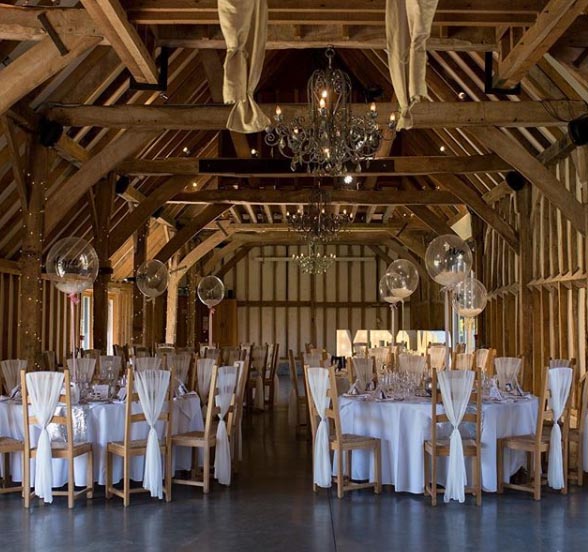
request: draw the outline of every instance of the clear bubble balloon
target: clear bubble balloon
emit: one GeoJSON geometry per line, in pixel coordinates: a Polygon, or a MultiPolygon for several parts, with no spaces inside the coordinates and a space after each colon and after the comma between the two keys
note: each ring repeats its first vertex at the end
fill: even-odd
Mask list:
{"type": "Polygon", "coordinates": [[[379,285],[379,291],[381,299],[390,304],[395,304],[401,301],[401,298],[397,296],[392,293],[392,288],[393,282],[389,274],[384,274],[380,280],[379,285]]]}
{"type": "Polygon", "coordinates": [[[390,288],[391,293],[395,296],[401,299],[406,299],[415,292],[419,282],[419,275],[416,266],[410,261],[403,259],[398,259],[389,265],[386,271],[387,278],[387,284],[390,288]]]}
{"type": "Polygon", "coordinates": [[[466,318],[473,318],[482,313],[486,306],[488,297],[486,288],[480,281],[473,277],[469,277],[457,284],[453,291],[453,305],[458,314],[466,318]]]}
{"type": "Polygon", "coordinates": [[[214,307],[224,299],[225,289],[223,282],[218,277],[210,275],[203,278],[198,285],[197,292],[200,301],[210,308],[214,307]]]}
{"type": "Polygon", "coordinates": [[[165,264],[156,259],[146,261],[138,267],[135,275],[137,286],[143,295],[150,298],[154,298],[163,294],[167,288],[168,282],[168,270],[165,264]]]}
{"type": "Polygon", "coordinates": [[[441,285],[451,288],[464,280],[471,270],[472,262],[472,254],[470,249],[466,242],[456,235],[442,235],[433,240],[429,245],[426,251],[425,258],[426,268],[432,279],[441,285]]]}
{"type": "Polygon", "coordinates": [[[53,245],[48,254],[46,262],[46,271],[56,288],[67,294],[78,294],[91,287],[96,279],[99,268],[99,261],[96,251],[86,240],[76,237],[68,237],[60,240],[53,245]]]}

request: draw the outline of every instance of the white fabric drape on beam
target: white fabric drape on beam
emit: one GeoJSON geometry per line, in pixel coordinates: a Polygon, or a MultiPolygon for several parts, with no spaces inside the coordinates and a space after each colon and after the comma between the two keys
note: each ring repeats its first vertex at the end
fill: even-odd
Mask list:
{"type": "Polygon", "coordinates": [[[47,427],[54,413],[58,403],[64,380],[64,374],[60,372],[31,372],[26,374],[26,385],[31,404],[31,413],[37,420],[37,425],[41,430],[37,444],[37,451],[35,469],[35,494],[43,499],[45,503],[50,503],[54,500],[52,495],[53,477],[51,443],[47,427]]]}
{"type": "Polygon", "coordinates": [[[411,128],[412,122],[409,115],[411,106],[427,96],[426,75],[426,42],[430,35],[434,16],[439,0],[386,0],[386,6],[385,23],[389,70],[394,91],[399,105],[400,117],[397,123],[398,130],[411,128]]]}
{"type": "Polygon", "coordinates": [[[224,66],[223,99],[225,103],[234,104],[227,122],[227,128],[233,131],[243,133],[253,133],[263,131],[271,122],[252,97],[260,79],[263,66],[267,36],[267,25],[268,17],[267,0],[219,0],[218,5],[220,26],[227,46],[227,51],[224,66]]]}
{"type": "Polygon", "coordinates": [[[550,391],[549,405],[553,413],[553,425],[551,429],[548,468],[548,483],[551,488],[556,489],[562,489],[565,485],[563,461],[562,440],[561,428],[557,422],[562,415],[564,409],[569,395],[573,376],[573,369],[564,367],[550,368],[548,372],[548,383],[550,391]]]}
{"type": "Polygon", "coordinates": [[[318,367],[312,367],[308,369],[308,385],[313,402],[320,418],[320,422],[318,426],[314,441],[313,468],[313,480],[316,485],[320,487],[327,488],[331,486],[331,474],[332,470],[330,457],[329,434],[329,425],[326,413],[330,400],[327,392],[330,386],[329,371],[326,369],[318,367]]]}
{"type": "Polygon", "coordinates": [[[163,473],[159,440],[155,426],[162,410],[170,382],[170,372],[163,370],[138,370],[136,374],[135,385],[146,421],[149,427],[146,449],[144,469],[143,487],[150,491],[151,497],[163,498],[163,493],[162,483],[163,473]]]}
{"type": "Polygon", "coordinates": [[[216,406],[220,409],[218,414],[219,420],[217,428],[214,470],[214,476],[222,485],[230,485],[231,481],[231,455],[229,439],[226,424],[225,417],[229,409],[236,388],[239,368],[238,366],[223,366],[218,369],[217,384],[218,393],[215,397],[216,406]]]}
{"type": "Polygon", "coordinates": [[[472,370],[451,371],[443,371],[438,374],[438,380],[445,412],[453,428],[450,439],[449,462],[444,501],[457,500],[461,502],[465,502],[465,488],[467,481],[465,462],[462,439],[459,428],[467,407],[472,390],[475,374],[472,370]]]}

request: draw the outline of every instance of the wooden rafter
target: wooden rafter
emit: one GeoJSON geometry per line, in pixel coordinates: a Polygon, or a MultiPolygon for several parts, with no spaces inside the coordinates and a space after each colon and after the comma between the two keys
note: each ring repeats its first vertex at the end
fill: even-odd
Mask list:
{"type": "Polygon", "coordinates": [[[137,82],[156,84],[158,80],[158,72],[153,59],[142,40],[137,31],[129,21],[125,11],[118,0],[82,0],[83,5],[102,33],[119,56],[121,60],[129,70],[137,82]]]}
{"type": "Polygon", "coordinates": [[[526,30],[516,45],[499,64],[498,73],[494,80],[495,86],[505,88],[510,87],[520,82],[529,70],[533,66],[540,60],[571,25],[588,7],[588,0],[550,0],[537,18],[536,22],[526,30]]]}
{"type": "Polygon", "coordinates": [[[19,146],[13,121],[8,116],[4,115],[0,117],[0,125],[3,130],[7,142],[7,146],[11,161],[13,174],[17,187],[22,208],[26,209],[28,205],[29,195],[24,169],[24,164],[19,150],[19,146]]]}

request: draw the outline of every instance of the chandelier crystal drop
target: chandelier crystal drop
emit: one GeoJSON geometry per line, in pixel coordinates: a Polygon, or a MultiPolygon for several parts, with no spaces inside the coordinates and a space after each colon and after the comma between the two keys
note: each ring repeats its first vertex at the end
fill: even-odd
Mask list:
{"type": "Polygon", "coordinates": [[[299,116],[288,122],[284,120],[281,108],[277,106],[274,118],[275,124],[266,129],[265,143],[272,148],[276,146],[284,157],[291,159],[291,168],[293,172],[299,167],[306,167],[307,172],[319,175],[342,176],[348,171],[361,172],[361,161],[374,158],[382,139],[382,133],[377,122],[377,113],[375,103],[371,104],[366,114],[362,116],[354,116],[351,110],[352,89],[350,77],[345,71],[333,68],[332,63],[335,53],[334,48],[330,47],[326,50],[328,65],[327,69],[314,71],[307,84],[308,112],[307,117],[299,116]]]}
{"type": "Polygon", "coordinates": [[[309,203],[294,213],[287,212],[286,215],[288,224],[290,229],[300,234],[300,236],[308,242],[319,242],[324,243],[329,242],[337,238],[338,234],[352,221],[352,215],[348,214],[346,210],[339,214],[333,212],[329,202],[329,197],[328,193],[319,187],[315,189],[311,192],[309,203]]]}
{"type": "Polygon", "coordinates": [[[308,254],[301,253],[296,255],[292,255],[293,260],[298,263],[302,272],[315,275],[324,273],[332,266],[336,259],[336,255],[323,253],[319,244],[312,241],[308,243],[308,254]]]}

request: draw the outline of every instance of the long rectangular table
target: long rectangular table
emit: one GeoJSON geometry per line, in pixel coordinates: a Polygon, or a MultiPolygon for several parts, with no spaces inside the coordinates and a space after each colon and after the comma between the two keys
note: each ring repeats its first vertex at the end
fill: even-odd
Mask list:
{"type": "MultiPolygon", "coordinates": [[[[125,402],[116,401],[111,403],[93,402],[73,407],[74,432],[76,436],[76,441],[89,441],[93,443],[94,466],[94,481],[101,485],[105,484],[106,474],[106,446],[109,441],[123,441],[125,422],[125,402]]],[[[191,431],[198,431],[204,428],[200,399],[195,393],[173,400],[172,432],[176,434],[191,431]]],[[[5,399],[0,401],[0,435],[23,440],[23,408],[20,402],[5,399]]],[[[67,483],[67,460],[53,459],[53,486],[59,487],[67,483]]],[[[176,470],[191,469],[191,451],[186,448],[178,448],[174,450],[173,465],[176,470]]],[[[86,476],[87,454],[74,459],[75,485],[86,486],[86,476]]],[[[143,480],[144,456],[134,457],[131,463],[131,479],[138,481],[143,480]]],[[[13,454],[11,460],[11,474],[13,481],[22,482],[22,462],[20,454],[13,454]]],[[[145,421],[132,424],[132,439],[146,439],[148,434],[148,426],[145,421]]],[[[113,482],[116,483],[122,479],[123,472],[122,459],[115,456],[113,460],[113,482]]],[[[58,426],[50,426],[49,430],[52,440],[63,440],[58,426]]],[[[31,436],[34,446],[41,430],[31,426],[31,436]]],[[[161,439],[164,431],[164,425],[161,420],[156,427],[161,439]]],[[[139,403],[135,403],[132,408],[134,413],[142,412],[139,403]]],[[[34,484],[34,459],[31,463],[32,484],[34,484]]]]}
{"type": "MultiPolygon", "coordinates": [[[[343,396],[338,399],[343,432],[380,438],[382,443],[382,484],[394,485],[396,491],[422,494],[424,490],[424,441],[430,438],[432,413],[430,400],[417,398],[401,401],[386,401],[364,400],[343,396]]],[[[493,492],[497,490],[496,444],[498,438],[535,433],[538,402],[536,398],[522,400],[484,403],[482,409],[482,484],[485,491],[493,492]]],[[[365,451],[354,451],[352,461],[352,478],[360,480],[373,479],[373,467],[369,453],[365,451]]],[[[524,454],[505,451],[505,477],[513,474],[524,464],[524,454]]],[[[443,483],[445,471],[442,461],[439,466],[441,479],[438,483],[443,483]]]]}

